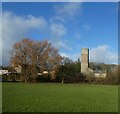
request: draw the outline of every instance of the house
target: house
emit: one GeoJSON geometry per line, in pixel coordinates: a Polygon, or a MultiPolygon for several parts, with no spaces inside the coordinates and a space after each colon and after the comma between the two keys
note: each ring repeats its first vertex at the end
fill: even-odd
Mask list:
{"type": "Polygon", "coordinates": [[[21,73],[22,69],[22,68],[19,64],[16,68],[15,66],[15,70],[17,73],[21,73]]]}
{"type": "Polygon", "coordinates": [[[106,70],[104,70],[104,71],[100,69],[96,69],[95,71],[94,69],[94,76],[97,78],[105,78],[106,76],[106,70]]]}
{"type": "Polygon", "coordinates": [[[0,75],[8,75],[9,74],[8,70],[0,70],[0,75]]]}
{"type": "MultiPolygon", "coordinates": [[[[42,73],[38,73],[38,76],[47,75],[50,73],[47,71],[43,71],[42,73]]],[[[55,71],[50,71],[51,78],[54,79],[55,77],[55,71]]]]}

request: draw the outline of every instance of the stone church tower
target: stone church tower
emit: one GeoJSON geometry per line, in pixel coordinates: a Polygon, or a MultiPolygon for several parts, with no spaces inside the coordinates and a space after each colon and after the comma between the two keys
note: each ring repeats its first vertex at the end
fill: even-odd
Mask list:
{"type": "Polygon", "coordinates": [[[81,57],[81,73],[85,75],[97,77],[96,78],[102,77],[100,78],[105,78],[107,74],[106,75],[106,70],[104,71],[99,70],[99,72],[91,69],[89,67],[89,49],[87,48],[82,48],[81,57]]]}
{"type": "Polygon", "coordinates": [[[81,73],[85,74],[86,73],[87,73],[89,66],[89,49],[87,48],[82,48],[81,59],[81,73]]]}

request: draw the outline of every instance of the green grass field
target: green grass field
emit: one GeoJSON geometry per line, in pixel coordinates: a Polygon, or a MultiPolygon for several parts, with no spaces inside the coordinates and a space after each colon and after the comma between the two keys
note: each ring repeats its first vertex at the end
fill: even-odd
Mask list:
{"type": "Polygon", "coordinates": [[[118,112],[118,86],[101,85],[75,84],[59,84],[41,83],[31,83],[27,84],[23,83],[3,83],[3,112],[118,112]]]}

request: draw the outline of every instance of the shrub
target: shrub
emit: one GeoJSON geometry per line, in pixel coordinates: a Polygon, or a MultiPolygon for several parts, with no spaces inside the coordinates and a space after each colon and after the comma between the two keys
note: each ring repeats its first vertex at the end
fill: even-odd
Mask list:
{"type": "Polygon", "coordinates": [[[69,62],[69,63],[61,65],[61,67],[60,67],[56,77],[56,80],[57,82],[68,83],[83,82],[85,81],[85,76],[82,75],[80,71],[80,63],[76,62],[69,62]]]}

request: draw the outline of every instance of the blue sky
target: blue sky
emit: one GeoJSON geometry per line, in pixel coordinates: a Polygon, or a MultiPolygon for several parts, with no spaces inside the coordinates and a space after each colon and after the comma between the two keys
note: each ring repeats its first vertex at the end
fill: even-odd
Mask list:
{"type": "MultiPolygon", "coordinates": [[[[11,48],[13,44],[14,43],[21,40],[23,38],[30,38],[34,40],[49,40],[55,47],[59,49],[59,53],[63,56],[65,56],[77,61],[78,56],[80,58],[81,48],[86,47],[90,49],[90,61],[110,63],[117,63],[118,51],[118,20],[117,3],[109,2],[104,3],[100,2],[97,3],[93,2],[89,3],[89,2],[68,3],[62,2],[64,3],[46,2],[47,3],[39,2],[28,3],[22,2],[24,3],[4,3],[2,4],[3,30],[3,51],[8,52],[11,48]]],[[[8,53],[3,54],[3,64],[7,63],[9,59],[9,57],[8,53]]]]}

